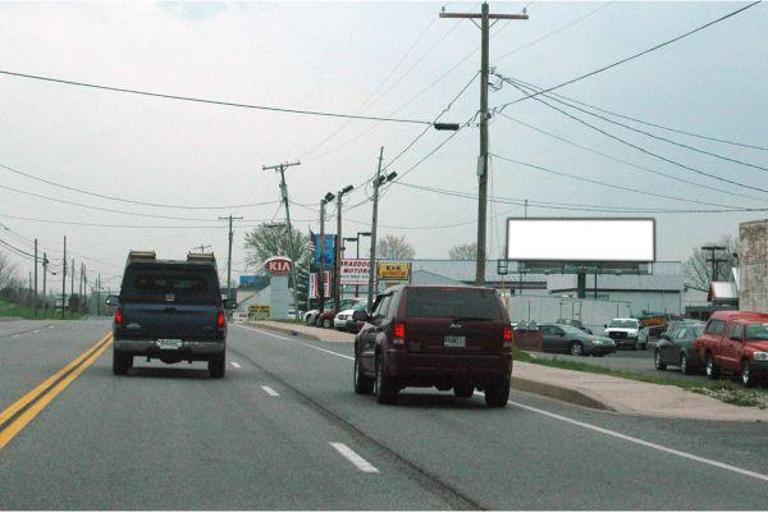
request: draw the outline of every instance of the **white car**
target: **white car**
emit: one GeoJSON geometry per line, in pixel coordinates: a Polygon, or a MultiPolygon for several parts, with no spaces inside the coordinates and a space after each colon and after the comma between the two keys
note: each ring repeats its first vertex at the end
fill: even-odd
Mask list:
{"type": "Polygon", "coordinates": [[[335,329],[342,330],[346,330],[348,320],[352,319],[352,316],[354,312],[354,309],[349,309],[341,311],[334,318],[333,324],[335,329]]]}
{"type": "Polygon", "coordinates": [[[234,311],[232,314],[232,321],[237,322],[243,322],[248,320],[248,313],[239,311],[234,311]]]}

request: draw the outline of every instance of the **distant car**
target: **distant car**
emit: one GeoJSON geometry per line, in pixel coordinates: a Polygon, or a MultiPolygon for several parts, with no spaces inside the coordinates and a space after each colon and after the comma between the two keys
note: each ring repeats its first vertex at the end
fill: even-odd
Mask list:
{"type": "Polygon", "coordinates": [[[605,330],[604,335],[613,339],[618,347],[626,345],[630,346],[636,350],[645,350],[647,345],[647,340],[643,341],[639,340],[638,336],[641,328],[639,320],[634,318],[615,318],[605,325],[605,330]]]}
{"type": "Polygon", "coordinates": [[[353,315],[356,310],[367,311],[367,301],[361,301],[352,308],[339,312],[334,318],[334,327],[339,330],[357,333],[364,323],[353,319],[353,315]]]}
{"type": "Polygon", "coordinates": [[[350,298],[340,300],[340,306],[337,310],[332,303],[330,307],[325,309],[323,313],[318,314],[315,320],[314,324],[319,327],[332,328],[335,316],[341,311],[346,310],[351,308],[362,300],[359,298],[350,298]]]}
{"type": "Polygon", "coordinates": [[[695,323],[681,323],[662,334],[654,349],[654,363],[657,370],[665,370],[668,365],[679,366],[683,374],[690,374],[696,369],[701,367],[703,363],[693,346],[694,341],[703,334],[704,322],[695,323]]]}
{"type": "Polygon", "coordinates": [[[457,398],[470,398],[476,389],[485,391],[485,403],[490,407],[504,407],[508,403],[512,365],[512,333],[507,311],[495,289],[465,286],[460,287],[399,285],[389,288],[378,296],[370,316],[364,311],[355,311],[354,318],[366,323],[355,339],[354,388],[357,394],[375,393],[378,403],[393,403],[401,389],[409,386],[434,387],[443,391],[452,390],[457,398]]]}
{"type": "Polygon", "coordinates": [[[243,322],[248,320],[248,313],[239,311],[236,311],[232,312],[232,318],[231,316],[232,321],[239,322],[243,322]]]}
{"type": "MultiPolygon", "coordinates": [[[[319,309],[314,309],[308,311],[303,314],[304,321],[306,325],[316,325],[317,316],[321,313],[319,309]]],[[[334,303],[335,302],[331,299],[325,301],[324,311],[328,310],[333,308],[334,303]]]]}
{"type": "Polygon", "coordinates": [[[610,353],[615,352],[616,348],[614,341],[606,337],[590,335],[579,329],[570,325],[562,324],[539,324],[539,330],[543,337],[543,347],[544,351],[563,352],[576,356],[585,356],[592,355],[600,357],[610,353]]]}
{"type": "Polygon", "coordinates": [[[559,324],[570,325],[590,335],[594,334],[592,330],[585,326],[583,324],[580,320],[573,319],[569,320],[564,319],[560,319],[554,323],[559,324]]]}

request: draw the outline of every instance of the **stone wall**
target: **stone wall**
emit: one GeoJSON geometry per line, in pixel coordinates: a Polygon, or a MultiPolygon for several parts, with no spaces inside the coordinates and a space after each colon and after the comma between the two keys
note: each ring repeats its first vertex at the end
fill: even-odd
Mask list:
{"type": "Polygon", "coordinates": [[[744,311],[768,312],[768,219],[741,223],[739,232],[740,240],[740,298],[739,309],[744,311]]]}

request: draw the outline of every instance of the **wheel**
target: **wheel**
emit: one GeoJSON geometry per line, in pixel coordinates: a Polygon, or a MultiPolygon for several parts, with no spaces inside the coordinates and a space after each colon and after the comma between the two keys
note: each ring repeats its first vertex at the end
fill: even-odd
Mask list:
{"type": "Polygon", "coordinates": [[[374,390],[378,404],[391,404],[395,402],[398,394],[398,389],[391,380],[391,378],[385,375],[383,366],[377,357],[376,366],[376,376],[374,390]]]}
{"type": "Polygon", "coordinates": [[[472,396],[474,391],[474,386],[470,384],[456,384],[453,389],[454,391],[454,395],[458,398],[468,398],[472,396]]]}
{"type": "Polygon", "coordinates": [[[640,346],[639,342],[635,342],[633,345],[633,350],[635,350],[635,351],[639,350],[639,346],[640,346]]]}
{"type": "Polygon", "coordinates": [[[329,318],[325,318],[322,323],[322,326],[327,329],[330,329],[332,326],[332,320],[329,318]]]}
{"type": "Polygon", "coordinates": [[[658,370],[662,371],[666,369],[667,368],[667,364],[663,362],[660,351],[656,350],[654,353],[654,360],[655,368],[658,370]]]}
{"type": "Polygon", "coordinates": [[[569,353],[574,356],[582,356],[584,355],[583,350],[583,345],[580,343],[582,342],[574,341],[569,345],[569,353]]]}
{"type": "Polygon", "coordinates": [[[691,374],[692,372],[688,362],[688,358],[686,354],[687,353],[682,352],[680,356],[680,363],[681,373],[686,374],[691,374]]]}
{"type": "Polygon", "coordinates": [[[354,363],[354,389],[356,394],[372,394],[374,387],[375,379],[364,375],[362,371],[362,367],[357,356],[355,356],[354,363]]]}
{"type": "Polygon", "coordinates": [[[706,357],[705,364],[705,372],[707,377],[711,380],[717,380],[720,375],[720,370],[717,366],[711,354],[708,353],[706,357]]]}
{"type": "Polygon", "coordinates": [[[218,379],[223,378],[225,374],[225,353],[223,352],[219,355],[213,356],[208,362],[208,370],[211,378],[218,379]]]}
{"type": "Polygon", "coordinates": [[[756,383],[755,377],[750,368],[749,362],[746,360],[742,361],[740,378],[742,383],[745,387],[754,387],[756,383]]]}
{"type": "Polygon", "coordinates": [[[314,321],[314,325],[317,327],[322,327],[322,319],[319,315],[318,317],[316,317],[314,321]]]}
{"type": "Polygon", "coordinates": [[[132,367],[132,363],[133,357],[125,354],[117,350],[113,349],[113,373],[116,375],[123,375],[132,367]]]}
{"type": "Polygon", "coordinates": [[[487,406],[496,408],[505,407],[507,404],[509,398],[510,388],[510,382],[509,378],[505,378],[485,388],[485,401],[487,406]]]}
{"type": "Polygon", "coordinates": [[[647,347],[647,341],[646,343],[642,343],[640,346],[640,350],[645,351],[647,347]]]}

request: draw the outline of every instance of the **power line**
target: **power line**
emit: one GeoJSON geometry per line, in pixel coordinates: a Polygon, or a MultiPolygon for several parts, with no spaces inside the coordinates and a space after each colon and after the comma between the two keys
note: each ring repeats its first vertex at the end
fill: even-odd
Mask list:
{"type": "MultiPolygon", "coordinates": [[[[545,94],[544,97],[548,98],[560,104],[604,121],[647,136],[660,141],[666,142],[673,145],[722,160],[763,171],[768,171],[768,167],[761,166],[699,148],[672,140],[626,124],[595,113],[558,98],[553,95],[545,94]]],[[[495,74],[506,83],[513,83],[519,85],[525,85],[521,81],[501,76],[503,75],[495,74]]],[[[528,88],[535,90],[539,88],[528,84],[528,88]]]]}
{"type": "Polygon", "coordinates": [[[36,80],[65,85],[132,94],[143,96],[223,106],[304,115],[310,115],[326,117],[410,124],[430,124],[424,120],[358,115],[286,108],[271,106],[250,104],[219,100],[215,100],[196,97],[177,95],[110,86],[99,84],[62,79],[53,77],[16,72],[7,70],[0,70],[0,74],[9,76],[36,80]]]}
{"type": "MultiPolygon", "coordinates": [[[[646,149],[636,144],[632,143],[588,122],[561,109],[536,96],[535,100],[583,125],[588,127],[608,137],[648,155],[681,168],[716,180],[743,188],[768,193],[768,189],[746,184],[733,180],[727,179],[682,163],[646,149]]],[[[525,92],[525,88],[513,83],[513,86],[525,92]]],[[[760,201],[763,200],[752,196],[741,196],[760,201]]]]}
{"type": "Polygon", "coordinates": [[[707,23],[678,36],[658,44],[650,48],[590,72],[535,93],[529,94],[521,98],[494,108],[493,111],[502,111],[507,107],[528,99],[536,97],[574,83],[583,79],[596,75],[630,61],[664,47],[696,33],[709,27],[726,20],[740,13],[761,3],[763,0],[758,0],[707,23]]]}
{"type": "Polygon", "coordinates": [[[50,219],[11,215],[4,214],[0,214],[0,218],[5,218],[42,223],[46,224],[69,225],[91,227],[117,228],[136,229],[167,229],[171,230],[186,229],[221,229],[221,226],[205,225],[144,225],[113,224],[105,223],[82,222],[68,221],[62,221],[50,219]]]}
{"type": "Polygon", "coordinates": [[[194,210],[217,210],[247,208],[252,207],[274,204],[280,202],[276,200],[264,202],[236,205],[206,206],[175,205],[140,201],[121,198],[122,197],[111,196],[70,186],[39,177],[4,164],[0,164],[0,168],[5,170],[30,179],[60,188],[91,196],[114,201],[138,205],[175,209],[194,210]]]}

